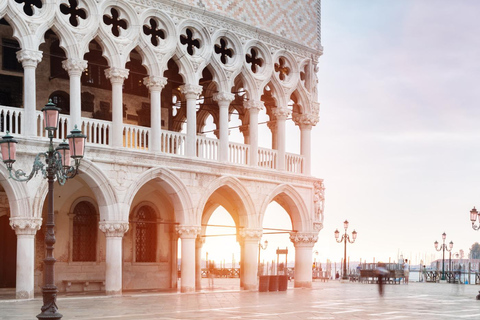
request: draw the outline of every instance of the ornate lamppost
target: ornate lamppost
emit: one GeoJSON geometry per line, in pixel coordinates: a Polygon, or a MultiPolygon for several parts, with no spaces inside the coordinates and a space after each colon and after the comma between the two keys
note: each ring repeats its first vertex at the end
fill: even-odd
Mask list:
{"type": "Polygon", "coordinates": [[[355,241],[357,236],[357,232],[354,230],[352,233],[352,239],[351,241],[347,231],[349,223],[346,219],[344,222],[344,226],[345,232],[339,240],[339,237],[340,233],[337,228],[334,234],[335,234],[335,238],[338,243],[344,242],[344,257],[343,270],[343,274],[342,279],[344,280],[348,280],[347,273],[346,259],[347,245],[347,241],[353,244],[355,241]]]}
{"type": "Polygon", "coordinates": [[[258,270],[259,276],[262,275],[263,271],[263,266],[262,268],[262,272],[260,272],[260,254],[261,250],[266,250],[268,245],[268,240],[265,240],[263,245],[260,241],[259,243],[258,258],[258,270]]]}
{"type": "Polygon", "coordinates": [[[34,161],[32,171],[27,175],[22,169],[14,170],[13,165],[16,160],[16,147],[17,141],[8,133],[2,137],[0,144],[3,161],[6,165],[9,172],[10,178],[17,181],[26,182],[33,178],[40,171],[43,177],[48,180],[48,207],[45,238],[46,252],[46,256],[44,260],[44,286],[42,287],[43,301],[42,312],[36,316],[39,319],[61,319],[62,315],[58,312],[58,308],[56,304],[56,297],[58,290],[55,284],[54,278],[54,265],[56,261],[53,255],[55,241],[54,229],[55,225],[54,218],[54,185],[55,179],[60,185],[64,185],[68,179],[72,178],[78,173],[78,169],[80,162],[84,155],[85,143],[86,136],[81,133],[76,126],[67,137],[69,143],[62,142],[54,150],[53,141],[54,133],[58,127],[60,109],[50,100],[42,110],[44,118],[44,125],[50,139],[48,151],[37,154],[34,161]],[[75,160],[71,166],[71,158],[75,160]],[[44,157],[44,163],[40,159],[44,157]]]}
{"type": "Polygon", "coordinates": [[[442,262],[442,275],[441,279],[442,281],[445,280],[445,251],[446,249],[448,253],[449,252],[452,250],[453,246],[453,242],[451,240],[450,242],[447,249],[447,245],[445,243],[446,235],[445,231],[442,235],[443,244],[439,247],[439,245],[438,241],[436,241],[434,242],[435,248],[437,251],[443,251],[442,262]]]}
{"type": "Polygon", "coordinates": [[[475,230],[480,230],[480,225],[477,226],[475,223],[478,217],[480,223],[480,215],[479,215],[477,210],[474,206],[473,208],[470,212],[470,219],[472,223],[472,228],[475,230]]]}

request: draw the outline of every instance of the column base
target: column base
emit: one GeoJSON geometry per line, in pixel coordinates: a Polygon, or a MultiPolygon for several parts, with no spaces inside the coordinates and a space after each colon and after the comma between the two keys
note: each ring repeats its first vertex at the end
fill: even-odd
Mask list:
{"type": "Polygon", "coordinates": [[[30,299],[30,300],[34,298],[34,294],[32,290],[32,292],[24,291],[17,291],[16,294],[16,299],[20,299],[24,300],[26,299],[30,299]]]}
{"type": "Polygon", "coordinates": [[[294,283],[294,287],[297,288],[312,288],[312,282],[310,281],[295,281],[294,283]]]}
{"type": "Polygon", "coordinates": [[[242,289],[248,291],[256,291],[257,289],[257,285],[255,284],[253,285],[249,284],[244,284],[242,289]]]}
{"type": "Polygon", "coordinates": [[[197,291],[195,289],[195,288],[196,287],[181,287],[181,293],[189,293],[197,291]]]}
{"type": "Polygon", "coordinates": [[[110,291],[106,291],[106,295],[109,296],[122,296],[122,290],[108,290],[110,291]]]}

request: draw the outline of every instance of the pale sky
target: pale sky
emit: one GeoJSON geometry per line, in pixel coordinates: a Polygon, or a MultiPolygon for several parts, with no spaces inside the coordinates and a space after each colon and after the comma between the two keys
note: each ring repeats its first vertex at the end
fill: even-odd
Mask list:
{"type": "MultiPolygon", "coordinates": [[[[348,219],[350,223],[349,233],[355,229],[358,233],[357,242],[348,245],[347,254],[353,260],[396,260],[399,253],[417,263],[422,259],[440,259],[442,254],[434,249],[434,240],[441,242],[441,233],[446,232],[447,242],[454,241],[453,253],[463,249],[467,255],[472,244],[480,239],[480,232],[470,228],[469,211],[475,205],[480,208],[480,91],[480,10],[480,0],[322,0],[322,44],[325,52],[319,61],[319,79],[320,121],[312,133],[312,175],[324,179],[326,190],[324,227],[314,248],[313,259],[324,262],[328,259],[339,262],[343,255],[343,244],[335,243],[334,232],[337,227],[342,233],[344,220],[348,219]]],[[[262,251],[262,259],[274,259],[276,247],[289,247],[289,261],[294,257],[293,246],[286,235],[263,237],[271,242],[266,251],[262,251]]],[[[280,229],[290,227],[287,214],[273,204],[274,219],[266,217],[264,227],[272,226],[273,220],[280,229]]],[[[290,135],[291,140],[287,142],[287,152],[298,152],[298,131],[290,135]]],[[[224,237],[222,241],[233,241],[222,255],[231,261],[231,251],[237,251],[234,237],[224,237]]],[[[208,238],[203,252],[210,250],[210,258],[215,250],[209,244],[215,238],[208,238]]]]}

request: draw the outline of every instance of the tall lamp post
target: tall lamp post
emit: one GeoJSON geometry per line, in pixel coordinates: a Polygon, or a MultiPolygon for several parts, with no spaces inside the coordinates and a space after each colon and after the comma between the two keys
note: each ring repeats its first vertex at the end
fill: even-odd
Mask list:
{"type": "Polygon", "coordinates": [[[451,240],[450,242],[447,249],[447,245],[445,243],[446,235],[445,231],[442,235],[443,244],[439,247],[439,245],[438,241],[436,241],[434,242],[435,248],[437,251],[443,251],[442,262],[442,275],[441,280],[445,280],[445,250],[449,251],[450,253],[453,247],[453,243],[451,240]]]}
{"type": "Polygon", "coordinates": [[[347,273],[346,259],[347,245],[347,241],[351,243],[355,242],[357,236],[357,232],[354,230],[352,233],[352,239],[351,241],[347,231],[349,223],[346,219],[344,222],[344,226],[345,232],[342,236],[341,239],[339,237],[340,233],[337,228],[334,234],[335,234],[335,238],[338,243],[344,242],[344,257],[343,270],[343,274],[342,279],[344,280],[348,280],[347,273]]]}
{"type": "Polygon", "coordinates": [[[84,155],[85,143],[86,136],[81,133],[76,126],[67,137],[69,143],[62,142],[54,149],[53,141],[54,133],[58,127],[60,109],[50,100],[42,110],[44,119],[44,125],[50,139],[48,151],[37,154],[34,160],[32,171],[27,175],[22,169],[14,170],[13,165],[16,160],[16,147],[17,141],[7,132],[0,142],[0,146],[3,160],[7,167],[10,178],[17,181],[26,182],[31,179],[40,171],[43,177],[48,180],[48,207],[46,225],[45,241],[46,249],[46,256],[44,260],[44,286],[42,287],[43,301],[43,305],[41,309],[41,313],[37,315],[37,319],[61,319],[62,315],[58,312],[58,308],[56,304],[56,297],[58,290],[55,284],[54,278],[54,265],[56,261],[53,255],[55,241],[54,229],[55,225],[54,218],[54,185],[55,179],[60,185],[64,185],[68,179],[72,178],[78,173],[78,169],[80,162],[84,155]],[[75,160],[71,166],[71,158],[75,160]],[[44,163],[40,159],[44,157],[44,163]]]}
{"type": "MultiPolygon", "coordinates": [[[[268,245],[268,240],[265,240],[263,245],[260,241],[259,243],[258,258],[258,272],[259,276],[261,275],[260,268],[260,254],[261,250],[266,250],[268,245]]],[[[262,274],[263,272],[263,267],[262,269],[262,274]]]]}

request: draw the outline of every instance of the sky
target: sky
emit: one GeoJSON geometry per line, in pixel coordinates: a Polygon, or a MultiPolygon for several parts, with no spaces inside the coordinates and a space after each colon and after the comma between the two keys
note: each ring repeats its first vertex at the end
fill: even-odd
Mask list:
{"type": "MultiPolygon", "coordinates": [[[[334,229],[343,232],[343,220],[350,221],[349,234],[355,229],[358,233],[356,242],[347,246],[347,254],[351,261],[395,261],[402,256],[415,264],[442,258],[442,253],[435,250],[434,241],[442,242],[442,232],[447,234],[446,242],[454,241],[453,254],[463,250],[466,257],[472,244],[480,241],[480,232],[472,229],[468,212],[475,206],[480,206],[480,91],[477,87],[480,83],[480,0],[322,0],[322,44],[324,51],[319,60],[319,81],[320,121],[312,132],[312,175],[323,179],[326,188],[325,197],[324,227],[313,250],[313,261],[340,261],[343,257],[343,245],[335,242],[334,229]]],[[[262,259],[275,260],[275,248],[289,247],[289,262],[294,256],[294,248],[287,235],[264,235],[262,241],[269,240],[269,247],[261,251],[262,259]]],[[[287,213],[273,202],[264,222],[264,227],[291,228],[287,213]]],[[[231,260],[231,251],[240,252],[234,237],[224,237],[222,241],[232,241],[222,253],[210,246],[213,238],[207,238],[204,253],[210,250],[210,258],[231,260]]],[[[287,152],[298,152],[298,129],[290,127],[287,152]]],[[[223,223],[219,214],[212,217],[210,224],[223,223]]]]}

